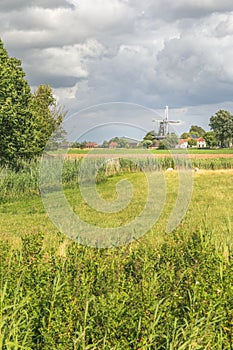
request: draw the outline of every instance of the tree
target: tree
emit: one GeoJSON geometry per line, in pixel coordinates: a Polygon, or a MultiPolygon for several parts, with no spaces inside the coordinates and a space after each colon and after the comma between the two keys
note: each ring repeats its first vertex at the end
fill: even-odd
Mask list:
{"type": "Polygon", "coordinates": [[[108,143],[110,145],[111,144],[115,144],[114,148],[119,148],[119,144],[120,140],[119,137],[114,137],[110,139],[108,143]]]}
{"type": "Polygon", "coordinates": [[[118,142],[119,148],[129,148],[129,143],[127,142],[128,141],[122,138],[119,138],[119,144],[118,142]]]}
{"type": "Polygon", "coordinates": [[[9,166],[16,169],[20,164],[22,160],[34,158],[42,153],[45,145],[51,134],[61,122],[63,114],[61,108],[58,109],[50,87],[43,86],[39,87],[34,96],[31,92],[30,86],[25,78],[25,74],[21,66],[21,61],[15,58],[10,58],[7,51],[4,47],[0,38],[0,165],[9,166]]]}
{"type": "Polygon", "coordinates": [[[160,141],[158,147],[158,149],[162,150],[166,149],[166,147],[163,141],[160,141]]]}
{"type": "Polygon", "coordinates": [[[211,128],[214,132],[219,143],[221,147],[232,147],[233,129],[233,117],[230,113],[229,111],[223,110],[219,110],[215,115],[210,118],[210,122],[209,124],[211,128]]]}
{"type": "Polygon", "coordinates": [[[103,144],[100,146],[103,148],[108,148],[109,146],[109,142],[106,140],[104,140],[103,144]]]}
{"type": "Polygon", "coordinates": [[[58,144],[64,142],[66,133],[61,127],[62,120],[65,114],[66,114],[64,110],[61,106],[58,106],[55,98],[53,95],[51,87],[48,85],[40,85],[34,93],[32,101],[32,107],[34,119],[36,123],[35,136],[35,140],[38,150],[38,154],[43,149],[46,144],[48,140],[50,141],[46,148],[57,148],[58,144]]]}
{"type": "Polygon", "coordinates": [[[151,140],[147,139],[143,141],[142,144],[144,148],[149,148],[151,145],[152,147],[153,141],[151,140]]]}
{"type": "Polygon", "coordinates": [[[30,108],[32,99],[30,87],[24,77],[26,76],[21,67],[21,61],[14,58],[10,58],[0,38],[0,159],[1,165],[17,163],[17,158],[30,158],[34,151],[32,131],[34,122],[32,112],[30,108]]]}
{"type": "Polygon", "coordinates": [[[84,141],[80,143],[80,147],[81,149],[85,149],[87,144],[87,141],[84,141]]]}
{"type": "Polygon", "coordinates": [[[178,137],[175,133],[172,133],[168,134],[166,138],[165,138],[163,142],[165,146],[166,149],[170,149],[175,148],[178,143],[178,137]]]}
{"type": "Polygon", "coordinates": [[[191,138],[191,139],[188,140],[188,144],[190,148],[191,147],[197,146],[197,141],[196,140],[191,138]]]}
{"type": "Polygon", "coordinates": [[[215,133],[212,131],[208,131],[210,132],[206,132],[203,137],[206,142],[207,147],[213,147],[217,146],[217,141],[215,133]]]}
{"type": "Polygon", "coordinates": [[[80,148],[80,142],[74,141],[76,142],[72,142],[70,145],[70,148],[80,148]]]}
{"type": "Polygon", "coordinates": [[[157,133],[153,130],[150,131],[145,135],[143,139],[144,141],[147,140],[154,141],[156,139],[157,133]]]}
{"type": "Polygon", "coordinates": [[[189,134],[192,135],[196,135],[198,137],[203,137],[204,133],[205,135],[205,130],[201,127],[196,125],[192,125],[189,131],[189,134]]]}
{"type": "Polygon", "coordinates": [[[185,132],[181,134],[180,138],[182,139],[186,139],[190,137],[190,133],[186,132],[185,132]]]}
{"type": "MultiPolygon", "coordinates": [[[[115,143],[118,145],[115,147],[120,148],[128,148],[129,146],[128,141],[123,138],[115,137],[111,139],[108,142],[108,148],[111,143],[115,143]]],[[[104,146],[106,145],[105,143],[104,146]]]]}
{"type": "Polygon", "coordinates": [[[52,134],[49,138],[48,142],[46,144],[46,150],[56,150],[59,148],[68,148],[69,146],[69,144],[66,137],[67,137],[67,132],[62,128],[61,124],[57,126],[56,127],[52,134]]]}
{"type": "Polygon", "coordinates": [[[166,138],[160,141],[158,147],[160,149],[171,149],[175,148],[178,144],[178,137],[175,133],[171,133],[167,135],[166,138]]]}

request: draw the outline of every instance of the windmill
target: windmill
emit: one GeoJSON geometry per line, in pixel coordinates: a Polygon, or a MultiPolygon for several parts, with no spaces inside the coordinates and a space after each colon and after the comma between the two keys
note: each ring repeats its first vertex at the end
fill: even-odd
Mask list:
{"type": "Polygon", "coordinates": [[[158,140],[165,139],[169,133],[169,124],[179,124],[182,122],[179,120],[169,120],[168,115],[168,106],[166,106],[165,111],[165,115],[164,119],[160,120],[153,120],[153,122],[157,122],[159,123],[158,132],[158,136],[156,137],[158,140]]]}

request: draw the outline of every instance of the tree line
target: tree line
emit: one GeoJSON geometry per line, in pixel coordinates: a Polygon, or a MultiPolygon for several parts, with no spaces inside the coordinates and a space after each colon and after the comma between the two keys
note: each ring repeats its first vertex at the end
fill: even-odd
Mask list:
{"type": "MultiPolygon", "coordinates": [[[[187,133],[186,131],[180,135],[180,139],[187,139],[190,147],[195,146],[198,138],[202,138],[206,141],[206,146],[210,148],[215,147],[232,147],[233,133],[233,115],[228,111],[224,110],[220,110],[213,115],[215,116],[211,116],[209,121],[210,131],[206,131],[201,127],[197,125],[192,125],[187,133]]],[[[178,142],[178,136],[174,133],[170,133],[166,138],[158,143],[159,148],[173,148],[178,142]]],[[[145,136],[143,140],[144,147],[149,147],[156,143],[157,138],[157,134],[154,130],[150,130],[145,136]]]]}

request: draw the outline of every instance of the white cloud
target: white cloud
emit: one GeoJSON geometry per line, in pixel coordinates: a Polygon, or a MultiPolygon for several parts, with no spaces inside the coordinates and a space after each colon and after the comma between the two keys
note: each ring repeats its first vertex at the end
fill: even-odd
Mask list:
{"type": "MultiPolygon", "coordinates": [[[[31,54],[31,62],[25,65],[27,71],[33,80],[33,76],[42,80],[43,79],[48,80],[48,77],[52,78],[55,87],[62,86],[70,87],[75,84],[75,80],[88,79],[89,73],[87,66],[88,61],[94,60],[103,56],[105,52],[105,48],[95,39],[91,39],[81,44],[70,45],[62,47],[52,47],[39,50],[39,49],[33,50],[31,54]],[[36,75],[33,71],[36,64],[36,75]],[[57,84],[54,80],[57,76],[58,81],[57,84]]],[[[34,81],[32,85],[36,85],[34,81]]]]}
{"type": "Polygon", "coordinates": [[[204,0],[200,1],[182,0],[173,1],[169,0],[95,0],[40,0],[30,1],[2,0],[0,4],[0,28],[5,45],[11,55],[21,59],[29,81],[33,86],[42,83],[51,84],[60,101],[67,106],[68,110],[72,111],[95,104],[112,101],[129,101],[155,108],[160,108],[167,104],[181,108],[183,105],[190,112],[189,106],[197,106],[206,105],[221,106],[227,101],[231,101],[233,93],[233,70],[232,66],[233,56],[232,42],[233,36],[233,0],[204,0]]]}

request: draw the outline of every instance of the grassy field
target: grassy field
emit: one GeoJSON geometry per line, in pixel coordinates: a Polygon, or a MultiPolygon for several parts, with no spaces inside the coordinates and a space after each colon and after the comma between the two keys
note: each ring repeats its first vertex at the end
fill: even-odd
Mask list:
{"type": "MultiPolygon", "coordinates": [[[[233,214],[231,208],[231,204],[233,187],[232,178],[233,170],[221,170],[217,171],[205,170],[201,170],[194,174],[194,183],[192,200],[183,224],[188,225],[194,230],[208,227],[209,231],[214,231],[220,228],[221,232],[227,233],[228,227],[227,223],[232,221],[233,214]],[[218,210],[221,203],[221,211],[218,210]]],[[[111,177],[98,185],[98,191],[104,199],[111,201],[115,200],[117,195],[116,190],[116,185],[120,180],[127,179],[131,182],[134,188],[134,196],[130,204],[125,211],[111,214],[107,213],[100,213],[89,207],[82,197],[79,190],[78,186],[66,184],[65,192],[66,196],[73,209],[84,220],[91,223],[108,227],[125,224],[139,214],[145,204],[147,189],[147,185],[143,173],[134,173],[132,174],[122,174],[117,176],[111,177]]],[[[40,196],[27,194],[18,195],[18,197],[6,196],[2,201],[0,209],[1,235],[10,239],[14,236],[18,238],[19,234],[26,234],[32,232],[42,231],[48,235],[57,231],[56,227],[51,223],[45,212],[40,196]]],[[[161,228],[161,232],[165,231],[165,224],[172,207],[174,207],[177,195],[177,187],[178,185],[177,172],[171,174],[165,173],[167,195],[166,196],[166,204],[157,226],[161,228]]]]}
{"type": "MultiPolygon", "coordinates": [[[[98,249],[79,245],[58,231],[45,212],[38,190],[36,171],[5,174],[1,179],[0,214],[1,230],[0,239],[1,308],[0,317],[0,349],[39,349],[53,350],[88,349],[211,349],[233,349],[233,292],[232,283],[233,277],[232,224],[233,220],[232,203],[233,185],[232,181],[233,169],[207,170],[203,168],[198,172],[193,174],[193,195],[188,211],[179,226],[172,233],[166,233],[166,224],[177,199],[178,179],[178,172],[167,173],[162,169],[166,185],[166,202],[161,215],[153,228],[137,241],[118,248],[98,249]]],[[[119,181],[127,178],[132,184],[134,189],[133,198],[129,206],[118,213],[99,213],[88,207],[81,195],[75,176],[71,176],[77,169],[77,162],[67,164],[64,170],[64,189],[67,199],[75,212],[84,220],[103,227],[123,225],[138,215],[146,200],[147,182],[142,172],[123,173],[102,179],[97,186],[99,194],[110,203],[117,198],[116,185],[119,181]]]]}
{"type": "MultiPolygon", "coordinates": [[[[154,154],[163,154],[165,155],[170,153],[166,150],[152,149],[147,150],[138,148],[139,149],[123,149],[119,148],[115,149],[103,149],[99,148],[95,149],[74,149],[70,148],[68,151],[68,154],[86,154],[90,152],[101,154],[101,153],[114,154],[141,154],[146,152],[154,154]]],[[[233,148],[210,149],[209,149],[188,148],[190,149],[184,150],[180,149],[172,150],[172,152],[180,153],[184,153],[186,152],[190,154],[233,154],[233,148]]]]}
{"type": "Polygon", "coordinates": [[[205,154],[233,154],[233,148],[228,148],[212,149],[200,149],[190,148],[189,150],[188,148],[188,153],[193,154],[191,153],[195,153],[200,154],[198,153],[205,154]]]}

